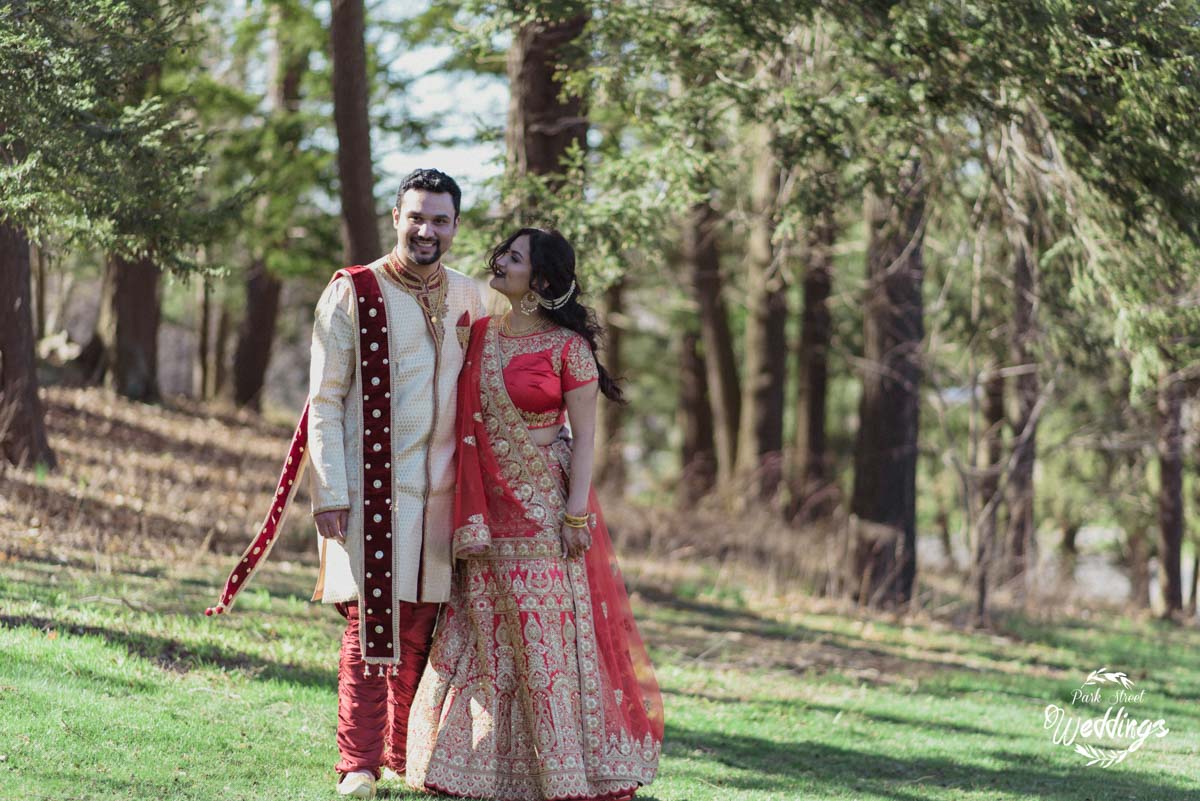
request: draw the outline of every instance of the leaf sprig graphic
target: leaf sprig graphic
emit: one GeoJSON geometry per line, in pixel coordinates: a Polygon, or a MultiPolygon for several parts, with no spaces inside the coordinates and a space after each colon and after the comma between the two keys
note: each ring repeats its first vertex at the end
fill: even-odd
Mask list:
{"type": "Polygon", "coordinates": [[[1093,670],[1085,681],[1082,686],[1105,683],[1112,683],[1119,684],[1126,689],[1131,688],[1134,683],[1125,672],[1109,672],[1106,667],[1102,667],[1096,670],[1093,670]]]}
{"type": "Polygon", "coordinates": [[[1103,769],[1121,762],[1140,745],[1136,742],[1128,748],[1121,750],[1105,749],[1083,744],[1076,744],[1075,751],[1089,760],[1087,766],[1099,764],[1103,769]]]}

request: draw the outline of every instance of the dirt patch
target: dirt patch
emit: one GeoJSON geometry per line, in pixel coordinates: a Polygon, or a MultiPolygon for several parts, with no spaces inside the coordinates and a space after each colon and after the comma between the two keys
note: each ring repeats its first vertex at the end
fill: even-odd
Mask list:
{"type": "MultiPolygon", "coordinates": [[[[121,555],[170,561],[191,558],[198,552],[237,554],[247,545],[269,506],[291,432],[249,415],[201,413],[188,405],[151,406],[124,401],[103,390],[51,387],[44,392],[48,436],[59,457],[60,470],[50,474],[12,469],[0,476],[0,536],[9,551],[34,558],[66,560],[121,555]]],[[[307,492],[300,490],[276,549],[292,559],[314,558],[307,492]]]]}

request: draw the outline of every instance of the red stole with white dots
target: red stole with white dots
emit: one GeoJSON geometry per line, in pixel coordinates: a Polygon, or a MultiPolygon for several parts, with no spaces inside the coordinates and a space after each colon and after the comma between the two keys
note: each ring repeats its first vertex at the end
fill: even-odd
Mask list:
{"type": "MultiPolygon", "coordinates": [[[[359,596],[363,660],[369,664],[397,664],[400,659],[395,636],[402,621],[393,620],[391,503],[392,498],[390,373],[386,313],[382,294],[374,273],[369,267],[357,266],[341,270],[333,277],[348,276],[354,284],[359,335],[356,357],[363,399],[363,444],[363,529],[364,540],[363,591],[359,596]]],[[[216,605],[205,610],[209,616],[227,611],[271,551],[295,493],[307,456],[307,421],[309,409],[307,402],[292,438],[270,509],[257,533],[227,578],[216,605]]]]}

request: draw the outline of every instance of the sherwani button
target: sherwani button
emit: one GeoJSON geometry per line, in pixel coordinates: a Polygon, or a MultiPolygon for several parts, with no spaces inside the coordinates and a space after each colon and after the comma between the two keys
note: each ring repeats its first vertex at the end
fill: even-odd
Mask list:
{"type": "Polygon", "coordinates": [[[375,480],[374,483],[374,487],[377,489],[381,488],[382,484],[382,480],[375,480]]]}
{"type": "Polygon", "coordinates": [[[377,443],[373,446],[373,450],[377,452],[382,450],[382,444],[378,443],[377,443]]]}
{"type": "Polygon", "coordinates": [[[374,317],[377,315],[377,310],[372,308],[368,312],[369,316],[374,317]]]}
{"type": "Polygon", "coordinates": [[[378,514],[375,514],[373,520],[377,523],[382,521],[382,515],[378,514]]]}
{"type": "Polygon", "coordinates": [[[382,559],[384,556],[384,552],[381,550],[377,550],[375,553],[375,558],[378,559],[382,559]]]}
{"type": "Polygon", "coordinates": [[[376,625],[374,629],[376,633],[383,633],[384,630],[382,625],[376,625]]]}
{"type": "Polygon", "coordinates": [[[370,344],[370,350],[374,352],[374,351],[378,351],[379,347],[379,343],[377,342],[373,342],[371,343],[370,344]]]}
{"type": "Polygon", "coordinates": [[[382,593],[382,590],[378,588],[375,588],[372,593],[373,597],[381,597],[382,593]]]}

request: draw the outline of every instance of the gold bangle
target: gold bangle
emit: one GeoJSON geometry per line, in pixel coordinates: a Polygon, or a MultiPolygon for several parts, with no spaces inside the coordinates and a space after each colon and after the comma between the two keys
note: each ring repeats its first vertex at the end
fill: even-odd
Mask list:
{"type": "Polygon", "coordinates": [[[578,516],[566,513],[564,515],[564,520],[568,522],[583,523],[587,523],[589,518],[587,513],[578,516]]]}
{"type": "Polygon", "coordinates": [[[577,523],[570,520],[564,520],[564,525],[571,528],[580,529],[584,529],[588,528],[588,524],[586,521],[581,523],[577,523]]]}

